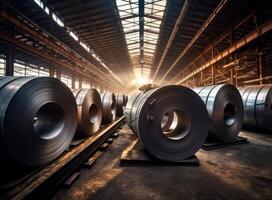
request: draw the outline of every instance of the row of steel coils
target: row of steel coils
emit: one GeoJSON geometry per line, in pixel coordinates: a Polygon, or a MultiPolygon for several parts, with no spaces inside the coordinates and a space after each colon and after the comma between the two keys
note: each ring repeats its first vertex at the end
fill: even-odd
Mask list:
{"type": "Polygon", "coordinates": [[[69,146],[74,137],[87,137],[98,131],[101,125],[110,123],[114,120],[116,116],[122,116],[127,97],[122,94],[115,95],[108,92],[100,94],[94,89],[79,89],[71,91],[67,86],[58,79],[46,77],[0,77],[0,157],[1,163],[16,164],[22,166],[29,167],[42,166],[52,161],[65,151],[69,146]]]}
{"type": "Polygon", "coordinates": [[[216,85],[196,88],[192,90],[185,87],[175,85],[152,89],[136,93],[130,97],[125,110],[126,120],[128,125],[141,141],[150,154],[164,161],[179,161],[191,157],[194,153],[200,149],[205,141],[214,141],[224,143],[235,141],[243,125],[247,128],[261,129],[266,131],[271,132],[271,122],[272,89],[271,85],[241,88],[240,91],[232,85],[228,84],[216,85]]]}

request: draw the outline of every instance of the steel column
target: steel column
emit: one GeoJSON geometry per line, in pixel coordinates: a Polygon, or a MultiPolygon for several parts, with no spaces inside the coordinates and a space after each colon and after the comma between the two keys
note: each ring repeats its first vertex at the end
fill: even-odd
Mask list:
{"type": "Polygon", "coordinates": [[[5,75],[8,76],[13,76],[14,74],[14,65],[15,49],[14,45],[8,44],[8,46],[6,56],[6,71],[5,75]]]}

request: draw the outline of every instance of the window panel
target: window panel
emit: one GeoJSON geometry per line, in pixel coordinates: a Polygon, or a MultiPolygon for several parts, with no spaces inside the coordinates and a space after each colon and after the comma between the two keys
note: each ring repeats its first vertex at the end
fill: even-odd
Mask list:
{"type": "Polygon", "coordinates": [[[72,76],[70,74],[66,73],[61,73],[61,81],[66,84],[69,88],[72,88],[72,76]]]}
{"type": "Polygon", "coordinates": [[[79,82],[80,84],[79,79],[76,79],[75,82],[75,89],[80,89],[80,87],[78,86],[80,86],[79,82]]]}
{"type": "Polygon", "coordinates": [[[90,82],[86,80],[83,80],[82,83],[82,88],[86,88],[89,89],[90,87],[90,82]]]}
{"type": "Polygon", "coordinates": [[[6,63],[5,56],[1,55],[0,56],[0,76],[4,76],[5,74],[5,67],[6,63]]]}

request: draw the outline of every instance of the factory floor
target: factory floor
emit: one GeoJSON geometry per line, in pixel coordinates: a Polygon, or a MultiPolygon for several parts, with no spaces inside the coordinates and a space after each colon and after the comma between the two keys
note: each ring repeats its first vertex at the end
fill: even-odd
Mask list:
{"type": "Polygon", "coordinates": [[[192,199],[205,199],[209,200],[218,199],[272,199],[272,135],[268,135],[244,132],[241,136],[247,137],[250,143],[209,151],[201,150],[196,154],[200,161],[200,166],[159,166],[119,167],[119,159],[124,149],[133,141],[135,137],[128,127],[124,126],[120,131],[120,135],[107,150],[97,161],[92,169],[82,169],[78,180],[69,189],[61,188],[52,199],[86,199],[99,200],[116,199],[120,200],[149,199],[165,199],[169,200],[192,199]]]}

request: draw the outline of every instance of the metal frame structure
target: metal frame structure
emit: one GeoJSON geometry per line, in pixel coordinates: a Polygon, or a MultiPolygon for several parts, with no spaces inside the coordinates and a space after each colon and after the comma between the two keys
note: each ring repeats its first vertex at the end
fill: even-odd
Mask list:
{"type": "MultiPolygon", "coordinates": [[[[6,75],[13,75],[13,61],[19,57],[34,62],[45,62],[51,70],[50,75],[60,78],[61,69],[69,71],[73,76],[72,86],[75,86],[75,80],[88,79],[90,85],[115,92],[128,92],[136,88],[132,80],[143,77],[146,81],[161,85],[174,84],[179,84],[191,87],[221,83],[231,83],[237,86],[256,84],[271,83],[272,79],[271,32],[270,24],[272,13],[271,1],[267,0],[258,3],[247,0],[234,1],[230,0],[180,0],[155,0],[145,1],[141,0],[91,1],[83,1],[30,0],[24,1],[17,0],[13,1],[2,1],[0,9],[0,39],[6,43],[4,50],[0,50],[6,57],[6,75]]],[[[82,85],[80,80],[77,85],[82,85]]]]}

